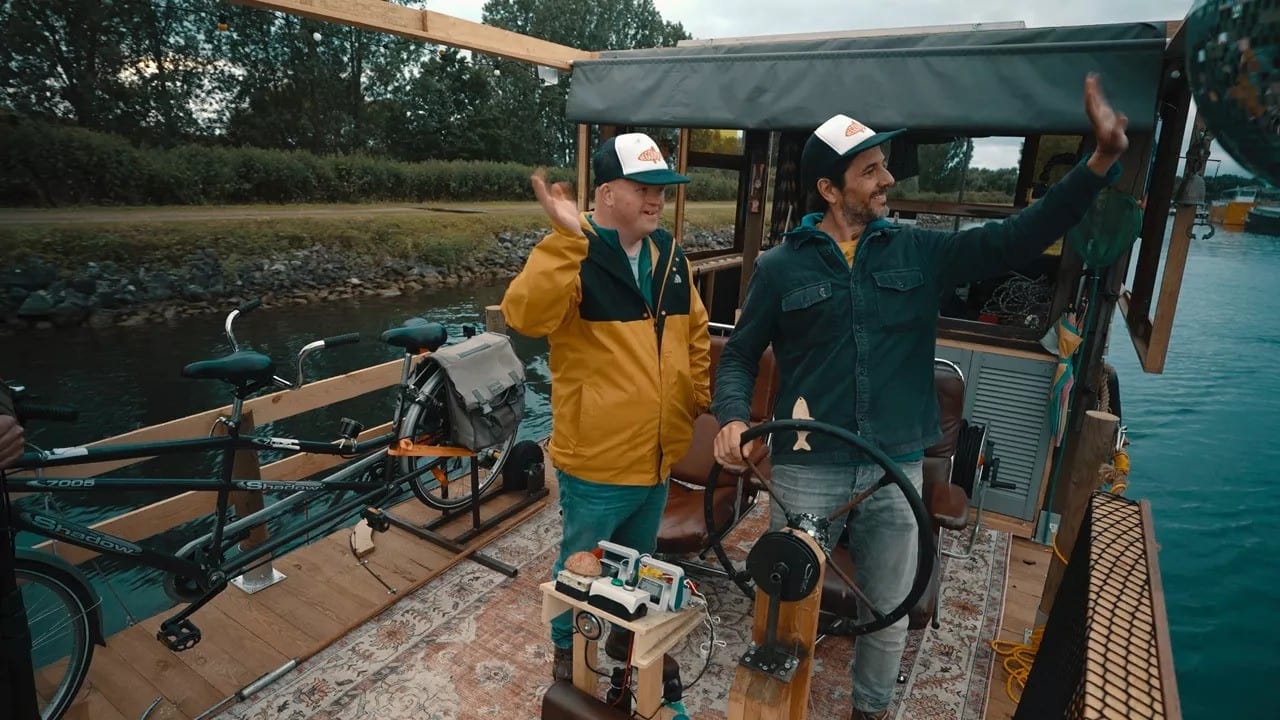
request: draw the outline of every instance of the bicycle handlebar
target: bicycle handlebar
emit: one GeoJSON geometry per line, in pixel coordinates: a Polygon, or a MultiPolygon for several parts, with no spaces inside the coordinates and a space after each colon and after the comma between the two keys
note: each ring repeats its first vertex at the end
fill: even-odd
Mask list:
{"type": "Polygon", "coordinates": [[[360,333],[349,333],[311,342],[304,346],[298,353],[296,363],[296,382],[292,384],[280,378],[275,378],[276,384],[283,388],[294,390],[301,388],[305,383],[304,364],[307,357],[316,350],[358,343],[360,339],[360,333]]]}
{"type": "Polygon", "coordinates": [[[44,420],[58,422],[76,422],[78,418],[78,410],[67,406],[33,403],[18,401],[15,405],[15,411],[20,422],[24,423],[31,420],[44,420]]]}
{"type": "Polygon", "coordinates": [[[358,343],[361,337],[359,333],[350,333],[322,339],[322,343],[325,348],[331,348],[345,345],[358,343]]]}

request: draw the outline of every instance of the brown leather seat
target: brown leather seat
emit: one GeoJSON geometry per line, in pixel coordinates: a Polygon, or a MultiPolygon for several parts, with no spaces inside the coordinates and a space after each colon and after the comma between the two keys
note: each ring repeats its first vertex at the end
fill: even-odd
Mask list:
{"type": "Polygon", "coordinates": [[[965,395],[965,380],[951,363],[935,363],[935,385],[939,409],[939,419],[942,438],[938,443],[926,449],[923,464],[923,497],[930,514],[939,526],[959,531],[967,526],[969,506],[968,497],[964,489],[952,483],[954,459],[961,432],[965,424],[963,414],[965,395]]]}
{"type": "MultiPolygon", "coordinates": [[[[705,490],[714,463],[713,444],[720,425],[712,413],[704,413],[695,419],[693,440],[689,451],[673,465],[667,501],[657,539],[657,552],[666,555],[700,553],[712,546],[705,519],[705,490]]],[[[749,469],[739,472],[722,468],[717,480],[713,504],[713,515],[717,529],[723,535],[753,506],[760,489],[749,469]]],[[[779,387],[779,375],[771,348],[766,348],[761,358],[752,397],[751,422],[758,423],[771,418],[779,387]]],[[[711,380],[713,394],[716,370],[727,336],[711,336],[711,380]]],[[[758,443],[749,456],[763,474],[768,472],[768,452],[763,443],[758,443]]]]}
{"type": "MultiPolygon", "coordinates": [[[[942,438],[938,443],[926,449],[922,465],[923,483],[922,499],[933,522],[935,545],[941,528],[962,529],[967,525],[969,505],[965,490],[952,483],[953,458],[965,423],[963,415],[965,391],[965,382],[957,367],[946,361],[935,362],[935,387],[939,408],[939,421],[942,438]]],[[[824,575],[821,611],[846,618],[857,616],[857,600],[842,579],[832,571],[824,575]]],[[[922,628],[932,620],[937,625],[940,562],[935,555],[930,585],[910,612],[909,628],[914,629],[922,628]]],[[[832,558],[850,577],[854,577],[855,565],[846,546],[840,543],[832,552],[832,558]]],[[[883,492],[898,492],[887,487],[883,492]]]]}

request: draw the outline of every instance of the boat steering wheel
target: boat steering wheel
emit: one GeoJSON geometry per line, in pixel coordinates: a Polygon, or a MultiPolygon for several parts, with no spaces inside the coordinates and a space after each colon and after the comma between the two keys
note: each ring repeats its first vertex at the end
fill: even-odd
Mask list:
{"type": "MultiPolygon", "coordinates": [[[[808,432],[832,437],[863,452],[885,471],[884,476],[874,485],[858,495],[828,518],[819,518],[812,515],[794,515],[783,507],[788,526],[814,536],[826,557],[826,570],[835,572],[864,606],[869,609],[874,619],[864,623],[849,625],[832,634],[847,635],[861,635],[888,627],[906,615],[927,590],[932,574],[931,562],[936,554],[929,516],[921,498],[899,465],[861,436],[831,424],[810,420],[786,419],[765,422],[743,431],[740,442],[742,456],[753,473],[776,500],[776,495],[768,481],[750,459],[745,447],[753,440],[774,433],[786,431],[808,432]],[[832,560],[825,541],[819,537],[825,530],[825,523],[846,514],[873,494],[891,485],[897,487],[907,501],[918,526],[918,543],[917,562],[912,586],[907,595],[897,606],[885,613],[875,606],[853,580],[832,560]]],[[[704,497],[705,520],[713,549],[728,575],[750,599],[756,596],[749,571],[737,571],[723,548],[721,531],[715,528],[713,497],[722,467],[717,461],[712,467],[704,497]]]]}

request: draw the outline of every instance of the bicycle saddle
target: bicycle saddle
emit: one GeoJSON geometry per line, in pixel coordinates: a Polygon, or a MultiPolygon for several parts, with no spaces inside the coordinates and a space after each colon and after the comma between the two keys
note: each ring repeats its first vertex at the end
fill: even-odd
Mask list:
{"type": "Polygon", "coordinates": [[[269,383],[275,374],[274,362],[269,357],[260,353],[245,350],[236,352],[221,358],[194,362],[185,366],[182,371],[183,377],[193,379],[216,379],[239,385],[254,383],[269,383]]]}
{"type": "Polygon", "coordinates": [[[402,348],[411,353],[416,353],[424,351],[433,352],[446,343],[447,339],[447,331],[442,324],[415,317],[405,321],[401,327],[385,331],[381,336],[381,341],[393,346],[402,348]]]}

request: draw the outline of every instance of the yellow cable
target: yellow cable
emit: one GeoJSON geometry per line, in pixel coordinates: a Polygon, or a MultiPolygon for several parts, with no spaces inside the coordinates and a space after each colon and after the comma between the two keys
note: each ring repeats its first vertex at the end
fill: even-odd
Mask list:
{"type": "MultiPolygon", "coordinates": [[[[1003,656],[1002,664],[1007,674],[1005,685],[1008,696],[1015,704],[1019,702],[1040,645],[1044,630],[1044,625],[1033,628],[1028,644],[997,640],[989,642],[996,655],[1003,656]],[[1017,687],[1017,696],[1014,690],[1015,683],[1017,687]]],[[[1122,478],[1113,483],[1108,491],[1115,495],[1122,495],[1127,488],[1127,479],[1130,468],[1128,452],[1121,450],[1116,452],[1113,458],[1115,469],[1121,471],[1122,478]]],[[[1052,549],[1058,560],[1065,566],[1069,563],[1056,544],[1057,536],[1056,532],[1051,539],[1052,549]]]]}
{"type": "Polygon", "coordinates": [[[989,642],[996,655],[1003,656],[1002,664],[1007,674],[1005,685],[1008,696],[1014,703],[1018,703],[1038,651],[1044,631],[1044,625],[1037,627],[1032,631],[1029,644],[998,640],[989,642]],[[1013,688],[1017,685],[1017,695],[1013,688]]]}

